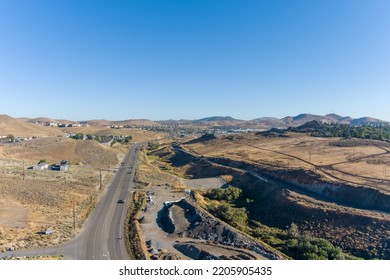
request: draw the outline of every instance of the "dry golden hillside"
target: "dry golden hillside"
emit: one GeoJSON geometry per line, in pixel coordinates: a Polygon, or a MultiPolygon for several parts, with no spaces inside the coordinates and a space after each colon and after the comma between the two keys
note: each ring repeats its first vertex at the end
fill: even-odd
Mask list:
{"type": "Polygon", "coordinates": [[[0,136],[6,136],[11,134],[17,137],[29,137],[36,136],[40,137],[49,136],[56,136],[64,133],[56,127],[49,127],[33,124],[4,115],[0,115],[0,136]]]}
{"type": "Polygon", "coordinates": [[[368,186],[390,192],[390,149],[389,144],[385,142],[366,140],[360,142],[356,140],[345,140],[337,138],[316,138],[301,134],[290,133],[285,137],[265,137],[252,134],[220,137],[207,141],[195,141],[184,146],[190,150],[200,155],[227,159],[256,165],[265,168],[280,170],[292,170],[302,169],[315,172],[322,175],[324,179],[334,182],[348,183],[368,186]]]}
{"type": "Polygon", "coordinates": [[[18,249],[23,248],[57,244],[70,239],[81,228],[82,224],[94,205],[100,192],[107,186],[114,173],[107,169],[116,167],[127,151],[125,146],[118,144],[111,148],[92,140],[75,140],[63,137],[46,137],[24,142],[0,146],[0,251],[5,249],[12,245],[18,249]],[[41,159],[45,159],[49,164],[58,163],[62,160],[68,160],[71,164],[69,170],[65,172],[46,170],[33,170],[27,168],[41,159]],[[47,236],[38,233],[52,227],[54,234],[47,236]],[[100,178],[102,178],[102,189],[100,185],[100,178]]]}
{"type": "Polygon", "coordinates": [[[45,138],[39,138],[34,140],[8,146],[0,147],[0,151],[5,157],[10,158],[24,160],[33,160],[37,161],[41,159],[54,163],[63,160],[67,160],[74,164],[79,164],[102,168],[107,168],[114,165],[118,162],[116,151],[97,142],[92,140],[88,141],[76,140],[63,137],[47,137],[45,138]]]}

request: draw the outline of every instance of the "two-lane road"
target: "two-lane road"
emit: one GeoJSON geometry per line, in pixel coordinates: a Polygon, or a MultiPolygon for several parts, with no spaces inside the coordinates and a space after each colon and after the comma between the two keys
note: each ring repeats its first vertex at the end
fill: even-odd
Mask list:
{"type": "Polygon", "coordinates": [[[132,189],[134,189],[134,175],[137,159],[137,154],[140,148],[140,144],[131,146],[128,153],[118,169],[108,189],[96,206],[87,220],[80,234],[73,240],[62,245],[46,248],[39,249],[23,250],[11,252],[0,253],[0,259],[11,256],[17,257],[22,256],[57,255],[64,255],[64,259],[89,260],[122,260],[129,259],[125,246],[123,237],[125,219],[127,208],[127,200],[132,189]],[[124,200],[124,203],[118,203],[119,200],[124,200]]]}

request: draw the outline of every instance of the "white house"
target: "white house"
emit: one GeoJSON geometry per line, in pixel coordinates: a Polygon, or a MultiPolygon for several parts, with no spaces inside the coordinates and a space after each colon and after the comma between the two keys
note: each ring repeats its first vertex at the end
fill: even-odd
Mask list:
{"type": "Polygon", "coordinates": [[[60,166],[60,171],[67,171],[69,167],[69,165],[67,164],[63,164],[61,165],[60,166]]]}
{"type": "Polygon", "coordinates": [[[46,163],[41,163],[37,164],[33,166],[33,170],[43,170],[48,169],[49,165],[46,163]]]}

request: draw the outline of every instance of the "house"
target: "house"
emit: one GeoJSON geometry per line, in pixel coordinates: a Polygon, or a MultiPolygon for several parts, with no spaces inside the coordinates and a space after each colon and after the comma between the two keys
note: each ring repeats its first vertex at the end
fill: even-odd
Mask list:
{"type": "Polygon", "coordinates": [[[39,163],[35,165],[33,165],[33,170],[43,170],[48,169],[49,165],[47,163],[41,162],[43,163],[39,163]]]}
{"type": "Polygon", "coordinates": [[[69,166],[69,161],[63,160],[59,163],[61,164],[55,164],[51,165],[50,169],[54,171],[62,171],[64,172],[68,170],[69,166]]]}
{"type": "Polygon", "coordinates": [[[45,126],[46,124],[46,126],[57,127],[58,125],[58,123],[52,122],[46,122],[45,126]]]}
{"type": "Polygon", "coordinates": [[[54,164],[50,166],[50,169],[53,171],[60,171],[60,165],[54,164]]]}
{"type": "Polygon", "coordinates": [[[50,228],[47,228],[44,233],[45,235],[49,235],[54,233],[54,230],[50,228]]]}
{"type": "Polygon", "coordinates": [[[64,165],[61,164],[60,167],[60,171],[64,171],[64,172],[68,170],[69,166],[68,164],[64,165]]]}

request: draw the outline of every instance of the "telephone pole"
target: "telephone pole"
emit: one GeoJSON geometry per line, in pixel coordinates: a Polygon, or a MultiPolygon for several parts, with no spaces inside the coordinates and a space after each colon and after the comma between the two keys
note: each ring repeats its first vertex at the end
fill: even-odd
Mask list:
{"type": "Polygon", "coordinates": [[[100,169],[100,188],[99,188],[101,191],[102,187],[102,169],[100,169]]]}
{"type": "Polygon", "coordinates": [[[76,227],[76,215],[75,208],[75,204],[73,201],[73,228],[75,231],[76,227]]]}
{"type": "Polygon", "coordinates": [[[26,176],[25,171],[25,163],[23,160],[23,180],[25,180],[25,174],[26,176]]]}

